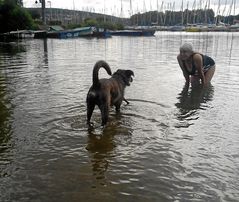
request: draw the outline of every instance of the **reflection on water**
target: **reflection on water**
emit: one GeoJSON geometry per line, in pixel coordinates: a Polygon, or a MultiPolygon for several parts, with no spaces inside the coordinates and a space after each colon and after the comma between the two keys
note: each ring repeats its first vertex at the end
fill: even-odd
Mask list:
{"type": "Polygon", "coordinates": [[[7,83],[8,85],[8,79],[10,79],[4,76],[0,70],[0,178],[7,175],[8,171],[3,168],[7,165],[10,164],[11,158],[11,136],[13,132],[12,129],[12,115],[13,107],[10,102],[10,98],[8,94],[7,83]]]}
{"type": "MultiPolygon", "coordinates": [[[[209,107],[209,103],[208,102],[213,100],[214,89],[213,85],[210,84],[204,87],[200,85],[189,87],[189,85],[185,84],[182,90],[179,94],[178,99],[179,102],[174,105],[179,109],[177,116],[177,117],[179,121],[185,122],[185,120],[195,120],[199,118],[199,115],[198,110],[204,110],[208,108],[209,107]]],[[[192,124],[187,123],[189,124],[184,125],[184,127],[187,127],[192,124]]],[[[177,127],[183,127],[182,123],[181,125],[177,127]]]]}
{"type": "Polygon", "coordinates": [[[26,50],[25,46],[21,43],[15,42],[5,43],[7,42],[0,42],[0,54],[1,52],[4,56],[6,53],[10,55],[15,55],[22,52],[25,52],[26,50]]]}
{"type": "Polygon", "coordinates": [[[102,128],[102,134],[98,135],[93,132],[95,131],[89,131],[88,139],[88,143],[86,147],[86,148],[91,154],[92,172],[95,177],[97,181],[98,179],[101,185],[105,185],[106,183],[104,181],[106,177],[105,174],[108,168],[109,161],[108,157],[109,158],[113,150],[116,146],[114,142],[114,136],[116,133],[116,128],[112,127],[106,127],[104,131],[102,128]]]}
{"type": "Polygon", "coordinates": [[[108,139],[104,137],[96,138],[95,134],[88,138],[90,139],[89,144],[87,148],[87,150],[91,152],[92,154],[91,160],[92,166],[93,175],[95,176],[97,180],[104,179],[105,179],[105,172],[107,171],[108,167],[107,152],[102,152],[105,151],[107,149],[113,149],[113,145],[110,139],[108,137],[108,139]]]}
{"type": "MultiPolygon", "coordinates": [[[[238,149],[239,142],[238,133],[239,65],[238,55],[239,49],[238,33],[207,33],[157,32],[155,37],[113,37],[109,39],[76,39],[60,40],[56,39],[38,40],[24,40],[6,44],[0,43],[0,189],[1,201],[76,201],[145,201],[235,201],[239,198],[238,185],[238,149]],[[109,123],[104,129],[100,128],[100,111],[96,108],[93,119],[96,126],[89,129],[86,124],[86,94],[92,83],[92,69],[96,60],[105,59],[110,65],[113,72],[120,68],[133,70],[136,75],[133,83],[125,92],[125,96],[130,102],[129,106],[123,103],[121,113],[116,115],[114,110],[110,111],[109,123]],[[212,56],[216,60],[217,68],[211,85],[205,88],[197,87],[193,88],[184,86],[184,78],[176,59],[181,44],[186,41],[192,42],[196,50],[212,56]]],[[[99,78],[108,76],[102,71],[99,78]]]]}
{"type": "Polygon", "coordinates": [[[131,137],[131,134],[132,135],[130,131],[127,127],[123,125],[119,125],[120,118],[122,118],[118,113],[115,118],[114,116],[113,119],[115,120],[111,120],[113,123],[107,125],[106,127],[94,128],[93,127],[88,129],[88,142],[86,148],[87,150],[90,154],[91,159],[93,176],[95,176],[95,178],[100,184],[105,186],[105,185],[109,184],[108,180],[107,180],[105,175],[109,166],[110,162],[110,160],[115,154],[114,150],[117,146],[116,140],[117,136],[124,137],[131,137]]]}
{"type": "Polygon", "coordinates": [[[43,39],[44,54],[44,55],[43,59],[44,57],[44,63],[47,68],[48,66],[48,50],[47,39],[43,39]]]}
{"type": "Polygon", "coordinates": [[[208,86],[204,87],[200,86],[200,85],[192,87],[190,90],[188,85],[186,85],[184,86],[181,92],[178,97],[179,103],[174,104],[179,108],[181,115],[185,117],[185,115],[189,112],[193,110],[202,109],[204,109],[205,105],[207,102],[212,100],[213,98],[214,88],[210,83],[208,86]],[[204,104],[203,106],[201,105],[204,104]]]}
{"type": "Polygon", "coordinates": [[[11,120],[10,122],[11,114],[11,109],[7,103],[9,103],[8,99],[7,101],[5,95],[6,94],[5,90],[2,89],[2,87],[0,87],[0,129],[1,133],[0,140],[0,144],[6,144],[8,142],[11,132],[11,120]]]}

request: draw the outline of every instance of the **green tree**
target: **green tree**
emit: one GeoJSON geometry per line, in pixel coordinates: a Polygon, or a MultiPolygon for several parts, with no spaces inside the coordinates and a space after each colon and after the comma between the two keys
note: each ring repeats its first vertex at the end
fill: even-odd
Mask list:
{"type": "Polygon", "coordinates": [[[29,13],[23,8],[18,5],[15,0],[0,0],[0,25],[1,23],[0,29],[0,33],[2,33],[17,30],[27,29],[31,29],[34,27],[34,23],[29,13]]]}
{"type": "Polygon", "coordinates": [[[157,24],[162,26],[163,25],[169,26],[170,25],[176,25],[190,23],[213,23],[214,21],[214,13],[212,9],[203,10],[201,9],[191,11],[191,10],[186,9],[184,12],[180,11],[175,11],[167,10],[164,12],[151,11],[146,13],[139,13],[132,16],[131,15],[130,22],[131,20],[131,25],[151,25],[152,23],[157,24]]]}
{"type": "Polygon", "coordinates": [[[72,24],[68,25],[69,30],[70,29],[78,27],[90,27],[90,26],[94,27],[103,28],[111,30],[120,30],[124,29],[124,25],[121,23],[113,23],[109,21],[105,21],[104,18],[98,17],[100,18],[93,19],[95,18],[88,18],[84,20],[85,21],[80,24],[72,24]]]}

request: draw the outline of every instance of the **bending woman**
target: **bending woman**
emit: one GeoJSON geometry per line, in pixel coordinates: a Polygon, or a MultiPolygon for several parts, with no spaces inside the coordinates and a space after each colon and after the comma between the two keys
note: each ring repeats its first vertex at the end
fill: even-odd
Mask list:
{"type": "Polygon", "coordinates": [[[215,64],[214,60],[210,57],[197,52],[194,52],[193,49],[192,45],[188,43],[184,43],[180,48],[180,53],[177,57],[179,65],[181,68],[186,81],[186,84],[189,84],[191,82],[192,85],[196,85],[200,83],[200,80],[203,86],[209,83],[211,80],[214,74],[215,70],[215,64]]]}

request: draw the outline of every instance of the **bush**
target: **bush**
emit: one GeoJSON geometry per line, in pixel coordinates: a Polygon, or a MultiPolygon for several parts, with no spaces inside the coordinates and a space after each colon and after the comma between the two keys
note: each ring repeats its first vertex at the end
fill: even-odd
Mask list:
{"type": "Polygon", "coordinates": [[[103,28],[111,30],[120,30],[124,29],[124,28],[123,24],[108,22],[110,21],[106,22],[103,22],[105,21],[101,18],[96,19],[88,18],[86,19],[85,19],[83,23],[76,25],[78,24],[72,24],[68,25],[67,29],[72,29],[78,27],[94,27],[103,28]]]}
{"type": "Polygon", "coordinates": [[[23,8],[22,9],[19,5],[18,6],[14,0],[3,0],[5,1],[0,1],[0,25],[1,23],[0,29],[0,33],[3,33],[16,30],[29,29],[33,29],[34,27],[34,23],[29,13],[23,8]]]}
{"type": "Polygon", "coordinates": [[[88,27],[93,26],[97,26],[98,23],[96,19],[88,18],[86,19],[85,19],[83,23],[82,22],[81,26],[88,27]]]}

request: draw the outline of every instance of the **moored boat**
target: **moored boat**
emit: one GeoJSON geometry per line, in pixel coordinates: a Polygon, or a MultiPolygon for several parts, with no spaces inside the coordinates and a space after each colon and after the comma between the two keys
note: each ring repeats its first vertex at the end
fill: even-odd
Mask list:
{"type": "Polygon", "coordinates": [[[55,31],[51,31],[47,33],[47,37],[50,38],[61,38],[59,39],[73,38],[87,36],[92,36],[93,34],[93,28],[91,27],[81,27],[83,28],[78,28],[71,30],[55,31]]]}
{"type": "Polygon", "coordinates": [[[78,32],[78,35],[79,37],[84,36],[92,36],[93,35],[94,27],[82,27],[80,28],[75,28],[74,30],[77,34],[78,32]]]}
{"type": "Polygon", "coordinates": [[[93,37],[102,38],[108,38],[112,36],[110,31],[104,28],[94,28],[93,33],[93,37]]]}
{"type": "Polygon", "coordinates": [[[34,31],[30,30],[19,30],[15,31],[11,31],[6,33],[1,34],[1,38],[4,39],[21,39],[34,38],[34,31]]]}
{"type": "Polygon", "coordinates": [[[185,31],[185,26],[183,25],[174,25],[176,26],[172,26],[168,28],[168,31],[185,31]]]}
{"type": "Polygon", "coordinates": [[[146,30],[123,30],[115,31],[111,31],[111,35],[116,36],[154,36],[155,32],[155,30],[148,30],[144,29],[146,30]]]}
{"type": "Polygon", "coordinates": [[[239,20],[237,20],[236,19],[235,24],[231,25],[229,28],[230,31],[239,31],[239,20]]]}

